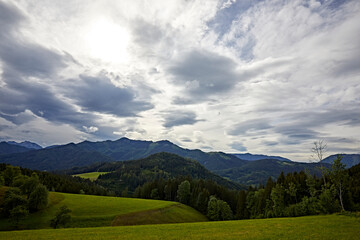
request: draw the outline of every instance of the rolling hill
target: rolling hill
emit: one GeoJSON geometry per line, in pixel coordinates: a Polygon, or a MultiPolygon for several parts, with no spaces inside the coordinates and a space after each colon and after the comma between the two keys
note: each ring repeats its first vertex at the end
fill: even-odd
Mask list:
{"type": "MultiPolygon", "coordinates": [[[[342,161],[346,166],[346,168],[349,168],[356,165],[360,163],[360,154],[341,154],[342,156],[342,161]]],[[[337,155],[331,155],[324,159],[323,162],[328,163],[332,163],[337,157],[337,155]]]]}
{"type": "MultiPolygon", "coordinates": [[[[69,227],[92,227],[145,224],[168,223],[192,222],[207,221],[207,218],[192,208],[176,202],[128,198],[110,197],[75,194],[70,194],[54,192],[50,192],[49,197],[49,204],[47,208],[41,211],[28,215],[19,225],[24,229],[38,229],[50,227],[50,220],[54,217],[56,212],[60,206],[65,205],[72,210],[71,214],[72,218],[69,227]]],[[[11,230],[12,226],[7,219],[0,219],[0,230],[11,230]]]]}
{"type": "Polygon", "coordinates": [[[247,153],[243,154],[232,154],[239,158],[243,160],[252,161],[267,159],[273,159],[288,162],[292,162],[292,161],[286,158],[285,158],[278,156],[271,156],[259,154],[254,154],[247,153]]]}
{"type": "Polygon", "coordinates": [[[96,182],[119,194],[123,188],[128,187],[130,191],[134,191],[137,186],[149,181],[151,181],[162,178],[165,179],[173,178],[181,176],[190,176],[193,178],[198,179],[211,180],[221,185],[231,189],[244,189],[246,187],[225,179],[211,172],[196,161],[194,160],[184,158],[174,154],[162,152],[163,153],[157,153],[142,159],[129,161],[105,163],[95,164],[91,166],[82,168],[76,168],[63,172],[69,174],[76,174],[86,172],[110,172],[105,174],[100,175],[96,182]]]}
{"type": "MultiPolygon", "coordinates": [[[[286,174],[288,173],[297,171],[297,172],[306,170],[313,174],[319,175],[320,173],[319,167],[320,165],[316,163],[308,163],[286,162],[282,161],[273,159],[264,159],[262,160],[250,161],[246,164],[240,167],[234,168],[217,170],[213,171],[215,173],[223,177],[242,184],[247,185],[256,185],[260,183],[265,184],[268,178],[271,177],[275,179],[283,172],[286,174]]],[[[325,166],[330,167],[327,163],[325,166]]]]}

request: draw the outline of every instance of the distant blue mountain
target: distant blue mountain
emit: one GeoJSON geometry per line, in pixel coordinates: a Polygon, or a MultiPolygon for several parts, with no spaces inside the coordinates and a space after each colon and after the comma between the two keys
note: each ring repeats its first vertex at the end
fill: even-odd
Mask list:
{"type": "MultiPolygon", "coordinates": [[[[342,157],[342,161],[346,166],[346,168],[349,168],[356,165],[360,163],[360,154],[341,154],[343,158],[342,157]]],[[[335,155],[333,155],[329,156],[322,161],[326,163],[331,163],[337,158],[337,154],[335,155]]]]}
{"type": "Polygon", "coordinates": [[[273,159],[282,161],[287,162],[292,162],[292,161],[286,158],[285,158],[278,156],[271,156],[259,154],[254,154],[247,153],[243,154],[232,154],[239,158],[243,160],[252,161],[254,161],[266,159],[273,159]]]}
{"type": "Polygon", "coordinates": [[[38,150],[43,148],[39,145],[35,143],[28,141],[24,141],[19,143],[14,141],[9,141],[6,143],[10,144],[23,147],[30,149],[33,149],[38,150]]]}
{"type": "Polygon", "coordinates": [[[25,147],[12,144],[5,142],[0,142],[0,155],[8,154],[19,153],[30,151],[31,149],[25,147]]]}

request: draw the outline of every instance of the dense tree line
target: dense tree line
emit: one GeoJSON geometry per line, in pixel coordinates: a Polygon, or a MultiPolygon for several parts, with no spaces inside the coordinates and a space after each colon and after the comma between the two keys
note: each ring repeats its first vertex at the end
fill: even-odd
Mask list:
{"type": "Polygon", "coordinates": [[[100,175],[97,180],[96,183],[105,187],[116,193],[119,196],[128,191],[133,193],[137,187],[149,182],[161,179],[171,179],[185,174],[190,176],[195,179],[209,179],[219,184],[232,189],[247,189],[244,186],[227,180],[211,172],[194,160],[186,159],[177,155],[168,153],[158,153],[143,159],[111,163],[104,163],[85,168],[77,168],[66,172],[72,174],[80,172],[94,171],[101,172],[109,172],[106,174],[100,175]]]}
{"type": "MultiPolygon", "coordinates": [[[[48,203],[48,190],[71,193],[82,193],[102,195],[109,195],[110,193],[104,188],[95,184],[88,180],[62,175],[57,175],[44,172],[36,171],[4,164],[0,164],[0,187],[5,184],[6,188],[1,188],[1,195],[2,195],[0,207],[0,217],[5,217],[14,223],[15,227],[17,227],[20,220],[27,216],[30,213],[36,212],[47,207],[48,203]]],[[[66,225],[64,224],[69,221],[70,215],[68,215],[69,210],[64,206],[51,222],[51,226],[55,228],[66,225]]]]}
{"type": "Polygon", "coordinates": [[[47,206],[48,202],[48,190],[44,185],[40,183],[37,173],[32,173],[31,177],[21,174],[21,170],[17,167],[7,166],[0,176],[0,181],[2,185],[6,183],[12,186],[5,192],[1,206],[0,205],[1,214],[14,222],[16,227],[18,224],[20,219],[24,218],[26,216],[31,212],[35,212],[39,210],[43,209],[47,206]]]}
{"type": "Polygon", "coordinates": [[[14,167],[10,165],[6,164],[0,164],[0,184],[2,181],[4,186],[12,186],[14,180],[18,175],[22,175],[30,177],[35,173],[38,177],[39,182],[43,185],[49,190],[52,191],[68,193],[82,193],[92,195],[112,195],[112,193],[105,188],[89,180],[78,177],[74,177],[67,175],[55,174],[47,172],[32,170],[26,168],[14,167]]]}
{"type": "MultiPolygon", "coordinates": [[[[279,177],[275,180],[269,177],[265,186],[251,187],[247,190],[235,191],[237,190],[230,190],[210,180],[204,180],[194,179],[190,177],[179,177],[165,180],[161,179],[147,182],[141,186],[137,187],[132,195],[135,197],[158,199],[173,201],[178,201],[191,206],[206,215],[211,220],[242,219],[313,215],[318,214],[324,214],[337,212],[342,210],[353,211],[360,211],[360,165],[355,166],[347,170],[341,162],[341,155],[332,163],[332,169],[319,178],[306,173],[304,171],[291,173],[287,174],[281,173],[279,177]]],[[[124,192],[128,197],[130,192],[124,192]]]]}

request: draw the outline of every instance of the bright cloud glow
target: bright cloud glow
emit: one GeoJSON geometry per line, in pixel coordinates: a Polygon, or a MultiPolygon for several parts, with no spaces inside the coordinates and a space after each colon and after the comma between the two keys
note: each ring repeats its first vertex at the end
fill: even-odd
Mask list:
{"type": "Polygon", "coordinates": [[[127,48],[130,40],[130,36],[126,29],[116,24],[111,21],[104,19],[100,19],[95,21],[86,29],[88,29],[84,36],[84,42],[88,49],[91,56],[102,60],[107,62],[118,63],[127,62],[128,58],[127,48]]]}

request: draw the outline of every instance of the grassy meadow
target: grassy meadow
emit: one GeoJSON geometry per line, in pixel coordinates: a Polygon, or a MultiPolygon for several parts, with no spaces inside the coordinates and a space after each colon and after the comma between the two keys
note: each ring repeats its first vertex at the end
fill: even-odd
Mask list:
{"type": "Polygon", "coordinates": [[[75,176],[83,178],[89,179],[93,181],[97,179],[100,175],[105,174],[110,172],[88,172],[90,173],[86,173],[71,175],[74,176],[75,176]]]}
{"type": "Polygon", "coordinates": [[[191,223],[150,225],[111,227],[86,228],[29,230],[5,232],[0,232],[0,239],[6,239],[10,240],[15,239],[77,239],[85,239],[89,240],[96,239],[163,239],[197,239],[219,239],[223,240],[230,239],[291,239],[295,240],[306,239],[337,239],[345,239],[353,240],[360,239],[360,217],[337,215],[324,215],[322,216],[310,216],[294,218],[281,218],[231,221],[191,223]]]}
{"type": "MultiPolygon", "coordinates": [[[[30,215],[20,222],[20,229],[33,229],[50,228],[50,221],[55,215],[58,209],[63,205],[65,205],[72,210],[71,214],[72,220],[68,227],[96,227],[118,225],[156,224],[155,223],[207,221],[206,217],[201,214],[192,208],[176,202],[127,198],[72,194],[50,192],[49,197],[49,206],[45,209],[30,215]],[[140,216],[148,216],[141,219],[140,216]]],[[[0,219],[0,230],[8,230],[13,228],[12,224],[6,219],[0,219]]]]}

